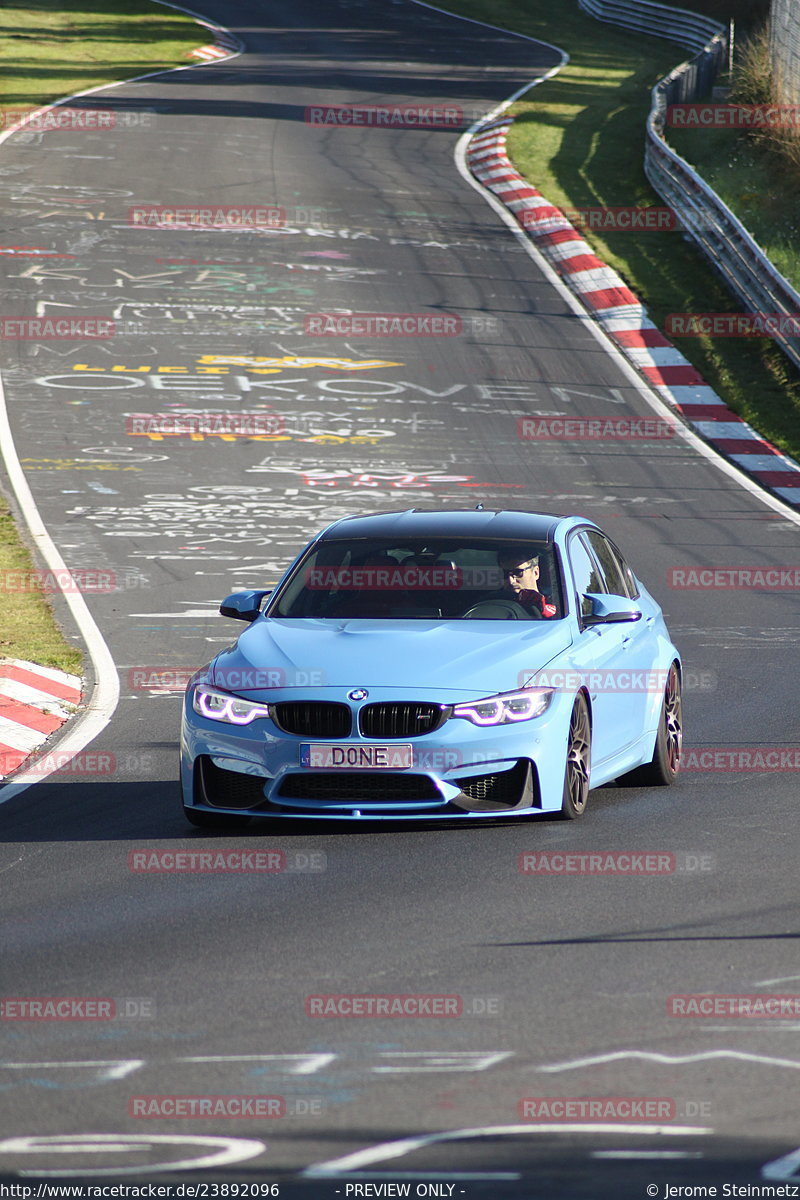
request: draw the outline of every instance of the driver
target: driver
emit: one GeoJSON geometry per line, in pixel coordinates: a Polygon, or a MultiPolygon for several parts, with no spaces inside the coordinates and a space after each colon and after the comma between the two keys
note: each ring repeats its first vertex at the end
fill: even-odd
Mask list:
{"type": "Polygon", "coordinates": [[[556,617],[557,609],[537,587],[540,571],[538,555],[530,555],[523,546],[518,554],[513,549],[498,554],[498,564],[504,579],[503,588],[505,597],[516,601],[528,610],[537,609],[543,618],[556,617]]]}

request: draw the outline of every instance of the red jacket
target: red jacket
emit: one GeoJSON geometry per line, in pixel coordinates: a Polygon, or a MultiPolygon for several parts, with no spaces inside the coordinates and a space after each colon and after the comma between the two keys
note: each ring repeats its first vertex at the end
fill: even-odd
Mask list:
{"type": "Polygon", "coordinates": [[[537,591],[529,589],[523,589],[515,594],[515,599],[525,607],[530,608],[537,608],[541,613],[543,618],[551,618],[555,616],[557,612],[556,606],[548,602],[546,597],[541,593],[537,591]]]}

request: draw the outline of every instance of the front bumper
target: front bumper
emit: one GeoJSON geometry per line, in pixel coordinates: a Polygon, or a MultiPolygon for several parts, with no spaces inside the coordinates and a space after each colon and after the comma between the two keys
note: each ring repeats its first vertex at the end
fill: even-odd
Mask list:
{"type": "MultiPolygon", "coordinates": [[[[186,694],[181,737],[181,777],[184,806],[210,812],[289,819],[308,818],[333,820],[375,818],[380,819],[469,818],[554,811],[561,807],[566,747],[572,699],[557,693],[546,712],[533,720],[492,727],[479,727],[464,719],[451,718],[433,732],[414,737],[374,741],[355,734],[344,738],[321,738],[284,733],[270,718],[262,718],[239,728],[198,716],[186,694]],[[412,766],[399,771],[301,768],[301,746],[310,742],[352,746],[401,742],[412,746],[412,766]]],[[[442,704],[479,698],[461,693],[452,697],[388,689],[380,695],[371,691],[370,702],[433,700],[442,704]]],[[[346,700],[343,690],[326,688],[273,695],[267,702],[286,700],[348,702],[355,716],[359,705],[346,700]]]]}

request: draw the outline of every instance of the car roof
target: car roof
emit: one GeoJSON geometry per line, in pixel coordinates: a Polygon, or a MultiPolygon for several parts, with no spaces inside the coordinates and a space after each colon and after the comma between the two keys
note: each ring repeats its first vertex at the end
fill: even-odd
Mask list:
{"type": "Polygon", "coordinates": [[[519,540],[552,541],[555,529],[568,518],[548,514],[510,510],[497,511],[483,510],[433,510],[412,509],[398,512],[380,512],[343,518],[326,528],[321,535],[322,540],[340,540],[357,538],[460,537],[481,538],[512,541],[519,540]]]}

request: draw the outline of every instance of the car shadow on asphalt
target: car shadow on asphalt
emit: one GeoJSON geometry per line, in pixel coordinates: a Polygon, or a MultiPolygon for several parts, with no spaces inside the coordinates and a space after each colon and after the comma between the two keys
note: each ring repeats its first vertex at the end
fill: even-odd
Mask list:
{"type": "MultiPolygon", "coordinates": [[[[218,840],[227,838],[302,837],[340,834],[365,837],[391,833],[474,832],[481,829],[523,827],[527,830],[560,822],[557,814],[540,814],[529,818],[507,817],[411,820],[331,820],[254,818],[239,826],[234,822],[218,831],[192,828],[183,815],[178,783],[174,780],[91,781],[51,776],[16,795],[10,792],[6,799],[0,787],[0,843],[131,840],[218,840]]],[[[598,800],[605,789],[597,789],[592,796],[598,800]]]]}

